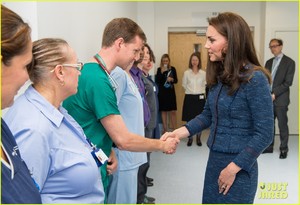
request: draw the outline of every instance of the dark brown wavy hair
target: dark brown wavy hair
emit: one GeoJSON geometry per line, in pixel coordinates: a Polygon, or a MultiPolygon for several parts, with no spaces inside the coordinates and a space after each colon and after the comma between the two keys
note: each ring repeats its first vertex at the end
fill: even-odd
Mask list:
{"type": "Polygon", "coordinates": [[[250,79],[254,70],[261,70],[267,77],[270,83],[271,79],[270,73],[266,69],[261,66],[257,57],[251,32],[249,27],[245,20],[240,16],[234,13],[228,12],[224,12],[215,17],[208,19],[209,25],[214,27],[217,31],[219,33],[227,39],[227,47],[223,54],[224,60],[216,62],[211,62],[208,58],[206,77],[207,75],[207,85],[210,87],[216,84],[220,81],[229,87],[229,95],[231,95],[240,87],[241,83],[246,82],[250,79]]]}
{"type": "Polygon", "coordinates": [[[156,59],[154,53],[150,46],[149,46],[146,42],[144,46],[148,48],[150,57],[150,61],[154,62],[154,64],[156,59]]]}

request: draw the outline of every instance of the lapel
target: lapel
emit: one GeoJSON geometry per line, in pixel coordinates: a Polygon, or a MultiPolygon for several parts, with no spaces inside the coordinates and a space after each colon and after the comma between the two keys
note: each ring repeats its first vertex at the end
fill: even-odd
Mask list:
{"type": "Polygon", "coordinates": [[[278,66],[278,68],[276,72],[276,74],[274,78],[274,82],[279,75],[280,77],[282,73],[285,69],[284,66],[286,63],[286,59],[284,54],[278,66]]]}
{"type": "Polygon", "coordinates": [[[265,68],[266,67],[270,72],[271,74],[272,70],[272,65],[274,57],[270,59],[266,62],[265,68]]]}

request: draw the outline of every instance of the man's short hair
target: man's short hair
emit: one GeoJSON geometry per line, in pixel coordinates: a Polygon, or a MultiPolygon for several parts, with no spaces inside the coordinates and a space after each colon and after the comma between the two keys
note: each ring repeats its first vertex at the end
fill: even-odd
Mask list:
{"type": "Polygon", "coordinates": [[[123,38],[125,43],[129,43],[130,42],[137,36],[141,38],[145,43],[147,41],[146,36],[140,26],[132,20],[128,18],[115,18],[107,24],[104,30],[102,42],[102,47],[110,47],[114,42],[116,40],[119,38],[123,38]]]}

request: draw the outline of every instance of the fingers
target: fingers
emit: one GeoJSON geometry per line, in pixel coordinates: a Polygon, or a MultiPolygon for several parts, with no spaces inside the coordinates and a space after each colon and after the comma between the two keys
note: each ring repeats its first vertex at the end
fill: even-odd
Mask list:
{"type": "Polygon", "coordinates": [[[165,141],[166,141],[169,136],[170,138],[170,132],[166,132],[161,136],[160,140],[165,141]]]}
{"type": "Polygon", "coordinates": [[[163,153],[167,154],[174,154],[176,151],[176,149],[172,149],[174,150],[170,150],[166,152],[163,153]]]}
{"type": "Polygon", "coordinates": [[[113,169],[112,166],[112,161],[108,161],[107,164],[107,171],[106,169],[107,175],[111,175],[113,173],[112,170],[113,169]]]}
{"type": "Polygon", "coordinates": [[[114,171],[115,173],[118,167],[118,161],[116,156],[115,153],[114,149],[112,149],[110,155],[110,156],[107,162],[107,174],[110,175],[114,173],[114,171]]]}
{"type": "Polygon", "coordinates": [[[115,163],[111,163],[110,166],[108,163],[107,168],[107,172],[106,170],[107,174],[108,175],[112,175],[117,169],[117,165],[115,163]]]}
{"type": "Polygon", "coordinates": [[[219,193],[224,193],[222,194],[226,195],[230,187],[231,186],[227,185],[225,183],[221,185],[219,185],[219,193]]]}
{"type": "MultiPolygon", "coordinates": [[[[178,139],[175,133],[173,132],[166,132],[161,136],[160,140],[166,141],[164,140],[167,140],[169,138],[177,138],[178,139]]],[[[178,141],[180,141],[179,139],[178,141]]]]}
{"type": "Polygon", "coordinates": [[[107,170],[107,175],[111,175],[112,174],[111,170],[107,170]]]}
{"type": "Polygon", "coordinates": [[[222,178],[220,179],[221,178],[218,179],[219,191],[220,194],[223,193],[223,195],[226,195],[231,187],[233,183],[233,180],[229,178],[225,179],[224,178],[220,176],[222,178]]]}
{"type": "Polygon", "coordinates": [[[164,140],[164,153],[168,154],[172,154],[175,153],[177,146],[180,141],[181,140],[179,140],[176,138],[167,138],[165,142],[164,140]]]}

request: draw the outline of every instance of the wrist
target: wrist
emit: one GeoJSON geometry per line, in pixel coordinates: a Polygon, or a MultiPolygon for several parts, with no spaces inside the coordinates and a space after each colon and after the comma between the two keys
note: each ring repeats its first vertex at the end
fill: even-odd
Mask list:
{"type": "Polygon", "coordinates": [[[227,167],[230,174],[235,175],[242,169],[233,162],[231,162],[227,167]]]}
{"type": "Polygon", "coordinates": [[[157,141],[159,143],[158,148],[158,150],[164,152],[164,145],[165,141],[161,140],[154,140],[157,141]]]}

